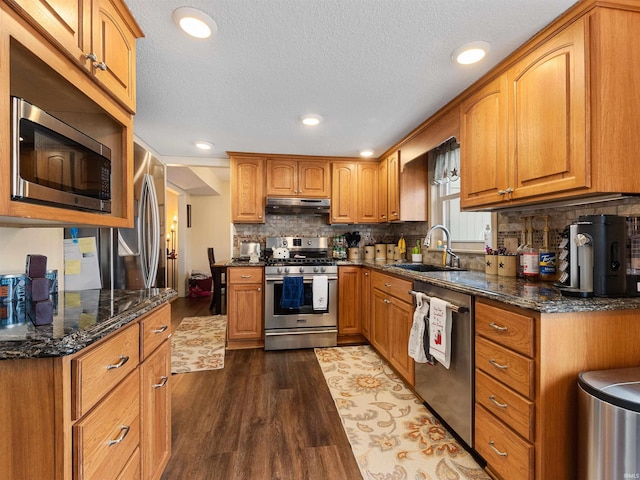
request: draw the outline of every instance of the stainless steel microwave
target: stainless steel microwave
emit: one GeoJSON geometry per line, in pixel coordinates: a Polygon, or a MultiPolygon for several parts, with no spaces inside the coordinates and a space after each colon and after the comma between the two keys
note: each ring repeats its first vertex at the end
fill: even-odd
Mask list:
{"type": "Polygon", "coordinates": [[[12,199],[16,200],[105,213],[111,213],[111,152],[109,148],[37,107],[18,97],[11,97],[12,115],[12,199]]]}

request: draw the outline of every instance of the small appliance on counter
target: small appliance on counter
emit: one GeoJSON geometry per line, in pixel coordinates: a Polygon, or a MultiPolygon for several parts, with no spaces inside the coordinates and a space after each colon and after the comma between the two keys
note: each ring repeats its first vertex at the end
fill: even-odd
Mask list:
{"type": "Polygon", "coordinates": [[[585,297],[595,296],[608,297],[623,296],[627,294],[626,280],[627,272],[627,250],[626,218],[612,215],[587,215],[579,217],[578,221],[571,225],[565,230],[566,240],[561,243],[564,247],[560,255],[560,281],[558,285],[563,295],[585,297]]]}

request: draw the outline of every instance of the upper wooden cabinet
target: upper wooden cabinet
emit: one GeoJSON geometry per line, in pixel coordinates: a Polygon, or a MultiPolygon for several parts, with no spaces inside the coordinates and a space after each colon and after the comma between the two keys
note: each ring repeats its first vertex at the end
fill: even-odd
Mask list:
{"type": "Polygon", "coordinates": [[[235,223],[265,223],[265,196],[264,177],[265,161],[264,157],[244,156],[235,156],[230,153],[231,169],[231,189],[232,221],[235,223]]]}
{"type": "MultiPolygon", "coordinates": [[[[18,201],[11,198],[11,128],[9,115],[0,118],[0,164],[0,222],[10,225],[39,226],[94,225],[108,227],[131,227],[133,223],[133,124],[132,108],[125,108],[122,102],[116,101],[112,91],[93,79],[75,58],[70,58],[69,52],[51,39],[53,34],[44,31],[56,20],[63,25],[76,25],[75,30],[80,31],[80,25],[84,26],[85,19],[79,20],[79,10],[85,3],[55,1],[41,2],[24,0],[20,2],[0,3],[0,46],[0,61],[6,68],[0,69],[0,109],[10,113],[10,96],[21,97],[110,148],[111,152],[111,214],[104,214],[18,201]],[[33,18],[39,18],[45,23],[41,25],[33,18]]],[[[74,44],[76,35],[71,26],[66,29],[68,36],[58,35],[64,43],[74,44]]],[[[127,54],[133,69],[135,65],[134,58],[127,54]]],[[[87,20],[94,18],[85,10],[87,20]]],[[[107,8],[115,9],[116,2],[107,8]]],[[[117,2],[120,8],[126,9],[121,3],[117,2]]],[[[132,35],[131,48],[135,39],[132,35]]],[[[53,33],[58,31],[52,25],[53,33]]]]}
{"type": "Polygon", "coordinates": [[[523,47],[506,69],[489,81],[482,80],[482,86],[470,89],[460,108],[461,136],[462,208],[506,207],[558,199],[584,197],[612,193],[640,193],[640,184],[633,180],[640,174],[640,165],[628,160],[635,157],[632,139],[640,127],[640,84],[634,81],[634,67],[640,60],[640,52],[627,47],[636,43],[635,35],[640,27],[640,7],[625,6],[624,10],[608,5],[589,8],[580,16],[564,24],[562,19],[547,31],[534,49],[523,47]]]}
{"type": "Polygon", "coordinates": [[[387,157],[387,208],[387,217],[388,221],[395,221],[400,219],[400,200],[399,177],[399,154],[397,152],[387,157]]]}
{"type": "Polygon", "coordinates": [[[378,223],[384,223],[388,221],[388,213],[387,209],[388,201],[388,162],[387,158],[381,159],[378,164],[378,223]]]}
{"type": "Polygon", "coordinates": [[[332,165],[332,172],[331,219],[331,223],[356,223],[357,215],[357,168],[355,162],[334,162],[332,165]]]}
{"type": "Polygon", "coordinates": [[[429,194],[427,157],[423,155],[409,162],[401,161],[401,152],[397,151],[386,158],[387,164],[387,221],[428,221],[428,202],[429,194]]]}
{"type": "Polygon", "coordinates": [[[62,52],[69,56],[113,96],[117,100],[133,114],[135,110],[135,39],[143,36],[142,32],[125,5],[119,0],[8,0],[7,2],[30,21],[48,40],[59,47],[62,52]]]}
{"type": "Polygon", "coordinates": [[[378,195],[379,181],[379,168],[377,162],[362,162],[357,164],[357,223],[379,223],[379,208],[380,208],[378,195]]]}
{"type": "Polygon", "coordinates": [[[325,161],[302,160],[267,158],[267,196],[289,196],[312,197],[328,198],[331,192],[330,183],[330,163],[325,161]]]}

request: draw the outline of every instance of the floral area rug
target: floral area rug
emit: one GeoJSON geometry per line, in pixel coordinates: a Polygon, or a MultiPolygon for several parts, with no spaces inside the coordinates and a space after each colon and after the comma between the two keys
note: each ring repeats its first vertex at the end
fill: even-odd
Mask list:
{"type": "Polygon", "coordinates": [[[183,319],[174,333],[172,340],[171,360],[172,366],[172,373],[181,373],[205,370],[222,369],[224,365],[226,330],[227,317],[223,315],[216,316],[188,317],[183,319]]]}
{"type": "Polygon", "coordinates": [[[368,480],[490,480],[490,478],[468,453],[414,395],[383,359],[369,346],[316,348],[315,352],[334,400],[363,478],[368,480]]]}

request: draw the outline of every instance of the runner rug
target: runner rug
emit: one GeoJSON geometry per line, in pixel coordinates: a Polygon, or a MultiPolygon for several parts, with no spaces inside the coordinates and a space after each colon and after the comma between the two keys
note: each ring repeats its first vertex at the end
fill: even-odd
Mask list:
{"type": "Polygon", "coordinates": [[[383,359],[369,346],[316,348],[315,352],[332,395],[363,478],[367,480],[388,479],[429,480],[490,480],[486,473],[405,385],[383,359]]]}
{"type": "Polygon", "coordinates": [[[224,366],[226,328],[226,316],[222,315],[217,316],[187,317],[183,319],[174,333],[172,340],[171,360],[172,364],[172,373],[181,373],[206,370],[222,369],[224,366]]]}

